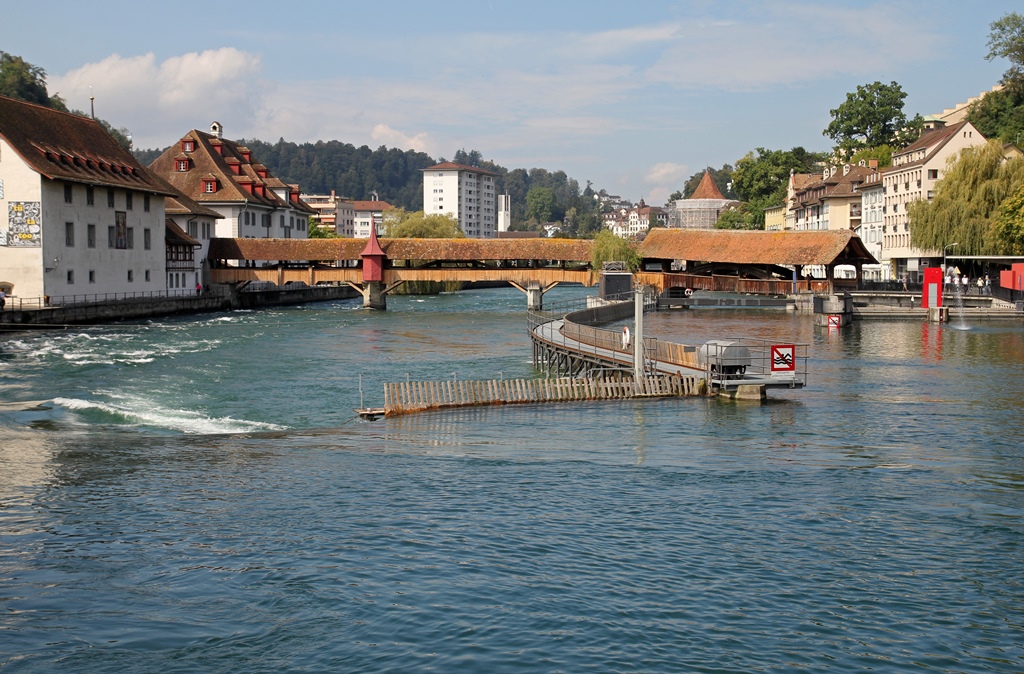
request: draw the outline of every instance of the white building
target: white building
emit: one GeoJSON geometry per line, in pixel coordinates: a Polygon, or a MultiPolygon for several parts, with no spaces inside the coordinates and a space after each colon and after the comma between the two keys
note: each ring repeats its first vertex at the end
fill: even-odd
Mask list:
{"type": "Polygon", "coordinates": [[[511,221],[511,198],[509,194],[498,195],[497,232],[503,232],[510,231],[511,221]]]}
{"type": "MultiPolygon", "coordinates": [[[[866,176],[864,181],[859,188],[861,195],[861,221],[857,232],[868,251],[878,260],[882,261],[883,213],[884,193],[881,179],[883,174],[879,172],[875,172],[866,176]]],[[[870,280],[891,280],[889,265],[864,265],[863,270],[864,278],[870,280]]]]}
{"type": "Polygon", "coordinates": [[[161,155],[151,166],[158,175],[194,201],[219,213],[223,218],[216,223],[215,236],[226,238],[308,238],[308,218],[316,212],[300,199],[299,186],[287,184],[271,174],[266,166],[254,160],[250,149],[223,138],[223,128],[219,122],[213,122],[210,134],[193,129],[161,155]]]}
{"type": "Polygon", "coordinates": [[[495,181],[495,174],[480,168],[445,162],[423,170],[423,210],[426,215],[445,214],[457,218],[460,227],[468,238],[494,238],[498,230],[495,181]]]}
{"type": "Polygon", "coordinates": [[[384,211],[393,207],[388,202],[379,200],[357,200],[353,203],[354,238],[369,238],[371,225],[374,226],[378,235],[384,235],[384,211]]]}
{"type": "Polygon", "coordinates": [[[891,277],[899,278],[906,274],[915,282],[924,267],[941,265],[942,251],[919,250],[911,245],[911,224],[907,214],[907,205],[914,201],[933,198],[935,185],[945,174],[948,159],[957,155],[962,149],[986,144],[986,139],[966,120],[950,126],[943,126],[941,122],[934,123],[932,128],[926,129],[914,143],[893,154],[892,165],[882,170],[883,202],[882,264],[889,264],[891,277]]]}
{"type": "Polygon", "coordinates": [[[0,285],[9,295],[29,301],[49,296],[55,304],[63,297],[152,292],[163,294],[165,289],[165,198],[174,192],[135,160],[95,120],[0,96],[0,285]]]}
{"type": "Polygon", "coordinates": [[[203,261],[207,259],[207,253],[216,228],[216,222],[223,218],[219,213],[196,202],[183,194],[165,198],[165,205],[167,228],[167,286],[168,290],[183,289],[193,289],[196,284],[206,285],[207,280],[203,276],[203,261]]]}

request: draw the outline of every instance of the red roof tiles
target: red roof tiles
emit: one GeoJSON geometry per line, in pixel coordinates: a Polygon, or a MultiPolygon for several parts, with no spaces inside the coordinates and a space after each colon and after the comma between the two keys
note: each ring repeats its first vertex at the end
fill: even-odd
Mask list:
{"type": "Polygon", "coordinates": [[[710,171],[706,171],[702,178],[700,183],[689,199],[707,199],[726,200],[714,182],[711,176],[710,171]]]}

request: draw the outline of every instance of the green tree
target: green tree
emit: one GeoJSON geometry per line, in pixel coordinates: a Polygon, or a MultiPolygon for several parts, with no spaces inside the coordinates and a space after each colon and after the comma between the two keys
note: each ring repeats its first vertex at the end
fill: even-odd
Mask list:
{"type": "Polygon", "coordinates": [[[800,146],[787,151],[756,148],[756,156],[752,151],[738,161],[732,172],[733,188],[738,196],[749,205],[743,212],[747,228],[757,229],[764,226],[764,209],[784,203],[791,171],[802,173],[816,172],[817,165],[825,159],[826,154],[809,152],[800,146]]]}
{"type": "Polygon", "coordinates": [[[340,238],[335,229],[329,226],[324,225],[320,222],[314,219],[310,219],[308,225],[308,238],[315,239],[323,239],[340,238]]]}
{"type": "Polygon", "coordinates": [[[435,214],[425,215],[423,211],[408,212],[401,208],[387,209],[384,214],[384,222],[385,236],[389,238],[464,238],[465,235],[459,226],[458,220],[453,216],[445,214],[435,214]]]}
{"type": "Polygon", "coordinates": [[[556,204],[554,190],[549,187],[532,187],[526,195],[526,217],[529,219],[534,219],[539,223],[548,222],[553,219],[556,204]]]}
{"type": "Polygon", "coordinates": [[[1024,182],[1020,187],[1001,204],[995,217],[994,227],[995,248],[1003,255],[1024,255],[1024,182]]]}
{"type": "Polygon", "coordinates": [[[610,230],[604,229],[595,236],[592,254],[592,269],[600,270],[605,262],[610,262],[614,261],[625,262],[631,271],[639,269],[641,259],[634,244],[613,234],[610,230]]]}
{"type": "Polygon", "coordinates": [[[967,117],[983,136],[990,139],[998,138],[1005,143],[1019,144],[1024,135],[1024,86],[1012,89],[1008,88],[989,92],[971,105],[967,117]]]}
{"type": "Polygon", "coordinates": [[[22,57],[12,55],[0,50],[0,95],[29,102],[67,112],[67,108],[62,98],[58,95],[50,96],[46,84],[46,73],[44,69],[26,62],[22,57]]]}
{"type": "Polygon", "coordinates": [[[918,115],[911,120],[907,119],[903,111],[906,94],[895,80],[887,85],[877,81],[871,84],[858,86],[856,92],[848,93],[845,102],[829,112],[833,119],[822,134],[837,142],[837,152],[847,156],[858,149],[888,145],[903,147],[916,138],[923,126],[923,119],[918,115]]]}
{"type": "Polygon", "coordinates": [[[939,250],[953,242],[959,243],[958,252],[965,255],[1006,254],[1004,246],[1011,245],[1015,238],[1010,231],[1001,240],[996,224],[996,215],[1006,199],[1017,192],[1024,181],[1024,159],[1005,160],[1000,141],[990,141],[986,145],[965,149],[956,157],[951,157],[945,175],[936,185],[934,197],[931,201],[921,200],[908,204],[908,217],[911,223],[911,241],[913,246],[926,250],[939,250]]]}
{"type": "Polygon", "coordinates": [[[759,219],[748,202],[742,203],[737,206],[723,211],[716,222],[715,227],[717,229],[752,230],[764,228],[764,218],[763,209],[761,210],[759,219]]]}
{"type": "Polygon", "coordinates": [[[894,151],[893,147],[889,145],[881,145],[874,147],[861,149],[857,151],[850,157],[849,162],[852,164],[858,164],[861,160],[868,162],[873,159],[878,161],[878,169],[889,167],[892,163],[892,155],[894,151]]]}
{"type": "Polygon", "coordinates": [[[990,25],[990,31],[988,43],[989,51],[985,59],[990,61],[998,57],[1005,58],[1011,63],[1010,67],[1004,74],[1002,82],[1009,89],[1019,91],[1024,90],[1024,16],[1014,12],[1005,15],[990,25]]]}

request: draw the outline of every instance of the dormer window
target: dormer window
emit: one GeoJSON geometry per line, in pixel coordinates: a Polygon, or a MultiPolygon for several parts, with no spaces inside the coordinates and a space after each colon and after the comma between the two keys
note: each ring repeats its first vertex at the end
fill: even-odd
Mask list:
{"type": "Polygon", "coordinates": [[[195,144],[193,140],[189,139],[187,140],[183,140],[181,148],[183,152],[191,152],[195,150],[195,144]]]}
{"type": "Polygon", "coordinates": [[[202,188],[204,193],[212,194],[217,192],[217,181],[214,179],[204,179],[202,184],[202,188]]]}
{"type": "Polygon", "coordinates": [[[190,167],[190,161],[187,159],[180,159],[176,161],[176,172],[185,172],[189,171],[190,167]]]}

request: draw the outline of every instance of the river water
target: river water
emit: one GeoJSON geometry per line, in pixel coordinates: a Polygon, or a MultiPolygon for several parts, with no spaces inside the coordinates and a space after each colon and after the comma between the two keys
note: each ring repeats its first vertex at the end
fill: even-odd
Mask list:
{"type": "MultiPolygon", "coordinates": [[[[144,672],[397,671],[481,672],[1020,671],[1024,669],[1024,330],[1020,323],[969,325],[965,329],[909,322],[856,324],[839,332],[815,328],[809,318],[772,310],[673,311],[647,316],[648,333],[689,344],[733,335],[810,343],[809,388],[773,393],[765,406],[702,398],[492,407],[366,422],[354,418],[353,407],[381,405],[384,381],[533,377],[522,294],[511,290],[479,290],[435,297],[389,297],[389,312],[367,312],[353,302],[183,317],[145,323],[6,335],[0,349],[0,672],[144,672]]],[[[554,290],[548,299],[578,297],[582,289],[554,290]]]]}

